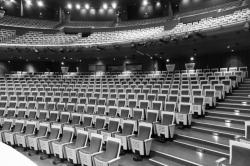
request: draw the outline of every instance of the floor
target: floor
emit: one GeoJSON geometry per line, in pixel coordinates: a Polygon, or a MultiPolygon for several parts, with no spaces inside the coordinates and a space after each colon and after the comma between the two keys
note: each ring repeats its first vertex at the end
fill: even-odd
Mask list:
{"type": "MultiPolygon", "coordinates": [[[[120,156],[121,158],[119,164],[119,166],[152,166],[152,164],[146,159],[140,162],[137,162],[133,161],[133,154],[129,153],[128,154],[120,156]]],[[[28,152],[25,152],[21,149],[23,148],[16,148],[19,152],[23,154],[27,157],[29,158],[39,166],[54,166],[56,165],[53,165],[53,160],[55,159],[54,157],[44,160],[40,160],[40,155],[36,155],[30,156],[29,157],[28,152]]],[[[56,166],[66,166],[68,165],[65,163],[61,163],[56,166]]]]}

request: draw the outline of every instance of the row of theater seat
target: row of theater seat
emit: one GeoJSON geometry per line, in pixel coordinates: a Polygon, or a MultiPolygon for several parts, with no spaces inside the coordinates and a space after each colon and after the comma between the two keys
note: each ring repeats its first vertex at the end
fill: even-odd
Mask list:
{"type": "Polygon", "coordinates": [[[4,29],[0,29],[0,43],[5,42],[13,38],[15,38],[16,35],[16,31],[12,30],[4,29]]]}
{"type": "Polygon", "coordinates": [[[205,18],[197,22],[190,23],[186,24],[180,23],[176,25],[177,26],[170,30],[164,30],[164,26],[158,26],[146,28],[137,29],[129,30],[123,30],[107,32],[95,32],[88,36],[83,38],[77,35],[70,37],[73,35],[66,35],[66,34],[58,36],[58,34],[51,35],[50,37],[44,37],[44,34],[42,38],[38,35],[31,35],[31,31],[18,38],[8,43],[15,44],[20,44],[43,45],[57,45],[68,44],[89,46],[94,45],[104,44],[125,43],[151,39],[156,39],[164,37],[164,38],[174,36],[181,36],[191,34],[194,32],[199,32],[211,30],[218,29],[225,26],[238,25],[236,24],[244,23],[250,19],[250,11],[247,7],[246,9],[239,10],[227,15],[214,18],[205,18]],[[59,39],[57,40],[49,40],[54,37],[59,39]]]}

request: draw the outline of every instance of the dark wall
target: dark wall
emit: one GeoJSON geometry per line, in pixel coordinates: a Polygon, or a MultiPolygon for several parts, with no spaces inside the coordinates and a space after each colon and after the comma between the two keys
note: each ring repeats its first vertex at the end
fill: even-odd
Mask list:
{"type": "MultiPolygon", "coordinates": [[[[74,72],[76,71],[76,67],[79,67],[79,72],[85,72],[89,71],[89,65],[104,65],[107,72],[108,70],[108,66],[121,66],[121,70],[120,68],[119,71],[126,71],[126,64],[138,65],[142,65],[142,71],[162,70],[166,70],[166,59],[152,59],[147,56],[133,56],[128,58],[112,59],[108,58],[104,59],[88,59],[81,62],[65,61],[64,65],[69,67],[69,71],[74,72]]],[[[194,61],[192,61],[196,63],[196,68],[208,68],[221,67],[242,66],[246,66],[250,67],[250,59],[249,52],[243,52],[239,54],[237,53],[230,54],[230,53],[218,55],[207,55],[194,57],[194,61]]],[[[18,71],[41,72],[50,71],[55,72],[61,72],[61,62],[52,62],[40,61],[42,62],[34,61],[27,62],[25,61],[18,60],[16,61],[4,61],[0,62],[0,74],[12,71],[18,71]]],[[[176,64],[176,69],[178,70],[185,69],[185,63],[191,62],[190,57],[186,56],[175,58],[171,58],[169,63],[173,63],[176,64]]]]}
{"type": "Polygon", "coordinates": [[[181,0],[179,7],[179,11],[180,13],[194,11],[192,10],[197,10],[206,8],[215,6],[216,5],[220,5],[224,3],[227,3],[232,2],[237,0],[181,0]]]}

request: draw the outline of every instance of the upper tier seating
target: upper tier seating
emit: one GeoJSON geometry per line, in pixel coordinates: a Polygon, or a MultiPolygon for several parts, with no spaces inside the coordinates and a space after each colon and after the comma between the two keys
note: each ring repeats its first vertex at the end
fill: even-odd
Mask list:
{"type": "Polygon", "coordinates": [[[185,37],[190,34],[200,32],[216,30],[219,30],[223,27],[227,27],[235,25],[239,25],[244,23],[250,19],[250,9],[243,9],[234,12],[234,13],[214,18],[211,17],[202,19],[202,20],[195,22],[186,24],[182,23],[177,24],[173,29],[169,30],[164,30],[164,26],[158,26],[146,28],[142,28],[130,30],[120,30],[108,32],[95,32],[87,37],[80,37],[80,35],[68,35],[59,33],[51,34],[44,34],[41,32],[29,32],[10,41],[8,44],[19,44],[24,45],[29,44],[43,46],[69,45],[76,46],[74,45],[88,46],[103,45],[118,44],[136,42],[165,38],[171,40],[176,37],[185,37]]]}
{"type": "Polygon", "coordinates": [[[69,22],[64,24],[64,27],[77,27],[86,28],[90,28],[94,27],[97,28],[106,27],[104,28],[111,27],[113,25],[113,21],[82,21],[84,22],[76,21],[71,21],[69,22]]]}
{"type": "Polygon", "coordinates": [[[14,30],[0,29],[0,43],[5,42],[11,39],[15,38],[16,34],[16,31],[14,30]]]}
{"type": "Polygon", "coordinates": [[[45,45],[50,44],[54,45],[63,44],[68,44],[72,43],[78,39],[79,37],[79,35],[67,35],[63,33],[49,34],[45,34],[42,32],[37,32],[31,31],[27,33],[12,40],[6,43],[17,44],[30,44],[34,45],[39,44],[45,45]]]}
{"type": "Polygon", "coordinates": [[[59,23],[55,21],[42,20],[34,19],[23,18],[10,16],[5,16],[1,18],[0,19],[0,25],[6,26],[21,27],[29,28],[46,29],[51,29],[55,28],[55,26],[59,23]]]}

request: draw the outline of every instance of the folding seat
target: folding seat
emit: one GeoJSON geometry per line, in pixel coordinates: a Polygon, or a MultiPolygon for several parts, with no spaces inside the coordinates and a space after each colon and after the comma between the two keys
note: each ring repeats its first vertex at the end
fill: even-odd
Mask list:
{"type": "Polygon", "coordinates": [[[137,93],[136,98],[138,102],[139,105],[140,100],[145,100],[146,99],[146,95],[143,93],[137,93]]]}
{"type": "Polygon", "coordinates": [[[3,101],[8,101],[8,99],[9,99],[7,95],[1,95],[0,100],[3,101]]]}
{"type": "Polygon", "coordinates": [[[116,106],[117,102],[117,100],[115,99],[108,99],[107,102],[107,106],[116,106]]]}
{"type": "Polygon", "coordinates": [[[66,111],[65,110],[65,108],[66,104],[64,103],[57,103],[57,104],[56,108],[57,106],[56,110],[60,112],[66,111]]]}
{"type": "Polygon", "coordinates": [[[102,98],[108,99],[109,97],[109,93],[102,93],[101,95],[101,99],[102,98]]]}
{"type": "Polygon", "coordinates": [[[117,93],[110,93],[109,96],[110,99],[117,99],[117,93]]]}
{"type": "Polygon", "coordinates": [[[71,115],[71,125],[80,125],[81,121],[82,114],[78,113],[76,113],[72,112],[71,115]]]}
{"type": "Polygon", "coordinates": [[[36,101],[39,102],[44,102],[44,96],[36,96],[36,101]]]}
{"type": "Polygon", "coordinates": [[[67,103],[66,106],[65,110],[68,112],[75,112],[75,106],[77,106],[73,103],[67,103]]]}
{"type": "Polygon", "coordinates": [[[59,117],[60,113],[59,111],[51,111],[53,110],[49,111],[49,115],[48,120],[50,122],[58,122],[59,121],[59,117]]]}
{"type": "Polygon", "coordinates": [[[118,93],[118,99],[126,99],[126,95],[127,97],[126,93],[118,93]]]}
{"type": "Polygon", "coordinates": [[[148,88],[144,88],[142,89],[142,93],[143,93],[147,95],[149,92],[150,94],[150,89],[148,88]]]}
{"type": "Polygon", "coordinates": [[[16,134],[22,132],[24,128],[25,122],[24,120],[20,120],[16,119],[14,123],[14,129],[13,127],[12,131],[5,131],[3,134],[4,138],[2,139],[6,141],[4,142],[11,145],[15,145],[16,141],[15,136],[16,134]]]}
{"type": "MultiPolygon", "coordinates": [[[[51,153],[55,156],[60,158],[61,160],[65,155],[65,153],[64,146],[72,143],[73,138],[75,130],[74,127],[66,125],[64,125],[62,129],[62,136],[59,140],[55,140],[51,142],[51,148],[52,146],[51,153]]],[[[54,163],[56,163],[55,161],[54,163]]]]}
{"type": "Polygon", "coordinates": [[[27,100],[28,102],[33,101],[35,101],[35,96],[27,96],[27,100]]]}
{"type": "Polygon", "coordinates": [[[96,105],[97,103],[97,98],[95,97],[90,97],[88,100],[88,104],[92,105],[96,105]]]}
{"type": "Polygon", "coordinates": [[[139,103],[139,108],[143,109],[145,113],[149,108],[149,101],[147,100],[140,100],[139,103]]]}
{"type": "Polygon", "coordinates": [[[26,101],[26,96],[22,95],[19,95],[18,98],[18,102],[22,102],[26,101]]]}
{"type": "Polygon", "coordinates": [[[24,132],[18,133],[15,135],[16,143],[16,145],[20,146],[20,145],[24,148],[26,148],[28,146],[27,143],[27,137],[35,134],[36,126],[37,128],[37,122],[35,121],[31,121],[29,120],[25,122],[25,125],[26,127],[24,132]]]}
{"type": "Polygon", "coordinates": [[[204,100],[205,101],[203,96],[194,96],[193,99],[192,104],[193,102],[192,107],[193,113],[196,113],[200,116],[205,116],[205,104],[204,100]]]}
{"type": "Polygon", "coordinates": [[[124,93],[124,89],[123,88],[119,88],[117,91],[118,94],[123,93],[124,93]]]}
{"type": "Polygon", "coordinates": [[[138,131],[138,135],[134,137],[131,137],[130,140],[133,153],[139,153],[139,156],[133,159],[136,160],[142,160],[141,156],[148,156],[150,152],[152,140],[151,138],[152,130],[152,124],[150,123],[140,122],[139,124],[138,131]]]}
{"type": "MultiPolygon", "coordinates": [[[[96,115],[105,115],[106,111],[106,106],[102,105],[98,105],[97,108],[96,115]]],[[[94,118],[95,119],[95,115],[94,118]]],[[[95,122],[95,120],[93,121],[95,122]]]]}
{"type": "MultiPolygon", "coordinates": [[[[5,115],[7,107],[7,101],[0,101],[0,117],[3,117],[5,115]]],[[[1,120],[0,119],[0,121],[1,121],[1,120]]]]}
{"type": "Polygon", "coordinates": [[[96,121],[94,126],[90,127],[86,127],[86,130],[88,131],[90,138],[91,136],[91,134],[94,133],[99,133],[99,131],[104,129],[105,127],[106,121],[106,117],[102,116],[96,116],[96,120],[94,121],[96,121]]]}
{"type": "Polygon", "coordinates": [[[202,86],[203,94],[205,94],[205,90],[207,90],[212,89],[212,85],[210,84],[203,84],[202,86]]]}
{"type": "Polygon", "coordinates": [[[144,117],[145,113],[144,113],[143,109],[138,108],[134,108],[133,110],[132,108],[132,113],[131,120],[135,121],[135,125],[136,123],[134,130],[135,131],[137,132],[138,124],[138,122],[144,119],[144,117]]]}
{"type": "Polygon", "coordinates": [[[167,100],[168,96],[165,94],[158,94],[157,100],[162,102],[163,106],[167,100]]]}
{"type": "Polygon", "coordinates": [[[1,123],[0,138],[0,142],[5,142],[4,136],[3,133],[6,132],[11,131],[12,128],[14,123],[14,119],[5,118],[1,121],[2,125],[1,123]]]}
{"type": "Polygon", "coordinates": [[[171,82],[170,84],[164,84],[162,85],[162,89],[170,89],[171,85],[170,86],[171,82]]]}
{"type": "Polygon", "coordinates": [[[18,101],[17,100],[17,96],[16,95],[13,95],[9,96],[9,101],[14,102],[18,101]]]}
{"type": "Polygon", "coordinates": [[[126,94],[131,93],[132,93],[132,88],[126,88],[125,91],[126,94]]]}
{"type": "Polygon", "coordinates": [[[84,129],[88,128],[86,127],[91,127],[93,122],[93,115],[83,114],[82,113],[82,117],[81,120],[82,118],[82,123],[79,125],[75,125],[75,128],[78,129],[78,128],[83,130],[84,129]]]}
{"type": "Polygon", "coordinates": [[[171,102],[172,102],[178,103],[178,95],[169,95],[168,97],[168,101],[171,102]]]}
{"type": "Polygon", "coordinates": [[[70,112],[61,112],[60,115],[60,122],[61,124],[65,124],[69,123],[70,119],[70,112]]]}
{"type": "Polygon", "coordinates": [[[134,108],[138,107],[137,106],[137,100],[135,99],[129,99],[128,102],[128,107],[133,109],[134,108]]]}
{"type": "Polygon", "coordinates": [[[151,105],[150,109],[155,110],[162,111],[163,110],[162,107],[162,102],[160,101],[153,101],[152,103],[152,107],[151,105]]]}
{"type": "Polygon", "coordinates": [[[78,97],[80,98],[85,97],[85,93],[83,92],[78,92],[78,97]]]}
{"type": "Polygon", "coordinates": [[[205,89],[205,96],[204,94],[205,98],[205,104],[209,106],[210,107],[215,107],[216,105],[216,101],[215,92],[216,94],[215,90],[211,89],[207,89],[206,91],[205,89]]]}
{"type": "Polygon", "coordinates": [[[78,155],[79,153],[79,160],[81,164],[81,165],[85,165],[92,166],[93,165],[92,160],[93,162],[93,156],[100,153],[100,152],[102,148],[103,136],[99,134],[92,133],[91,137],[90,138],[90,145],[87,147],[85,147],[79,150],[78,155]]]}
{"type": "Polygon", "coordinates": [[[85,131],[81,129],[76,129],[76,138],[74,142],[70,144],[66,145],[65,146],[65,155],[68,161],[72,161],[73,164],[80,164],[79,158],[78,155],[78,151],[81,149],[86,147],[88,139],[88,132],[85,131]]]}
{"type": "Polygon", "coordinates": [[[133,90],[135,94],[140,93],[141,93],[141,88],[134,88],[134,90],[133,90]]]}
{"type": "Polygon", "coordinates": [[[184,103],[192,103],[191,98],[191,96],[189,95],[181,95],[183,96],[179,96],[179,102],[184,103]]]}
{"type": "Polygon", "coordinates": [[[17,102],[9,102],[8,107],[6,111],[6,117],[14,117],[16,112],[17,102]]]}
{"type": "Polygon", "coordinates": [[[46,91],[41,91],[37,90],[39,91],[39,96],[41,96],[45,97],[46,95],[46,91]]]}
{"type": "Polygon", "coordinates": [[[60,101],[60,102],[64,103],[68,103],[70,99],[68,98],[70,97],[65,96],[67,97],[63,96],[60,101]]]}
{"type": "Polygon", "coordinates": [[[24,118],[26,114],[27,109],[26,108],[26,104],[28,103],[24,102],[19,102],[18,104],[18,108],[16,110],[16,117],[19,118],[24,118]]]}
{"type": "Polygon", "coordinates": [[[96,106],[94,105],[88,105],[90,104],[86,105],[86,114],[94,114],[96,111],[96,106]]]}
{"type": "Polygon", "coordinates": [[[107,140],[106,151],[104,152],[102,152],[93,156],[93,159],[94,165],[103,165],[110,166],[114,165],[118,166],[120,157],[119,158],[120,153],[121,143],[120,139],[110,137],[109,136],[107,140]]]}
{"type": "Polygon", "coordinates": [[[179,90],[180,87],[179,84],[172,84],[171,87],[171,89],[174,89],[179,90]]]}
{"type": "Polygon", "coordinates": [[[170,91],[170,95],[179,95],[179,89],[171,89],[170,91]]]}
{"type": "Polygon", "coordinates": [[[110,88],[109,91],[111,93],[116,93],[116,88],[110,88]]]}
{"type": "Polygon", "coordinates": [[[107,116],[106,119],[108,123],[108,119],[111,117],[116,117],[118,113],[118,107],[114,106],[109,106],[107,109],[107,113],[106,111],[107,116]]]}
{"type": "Polygon", "coordinates": [[[161,138],[162,141],[165,141],[166,137],[168,139],[170,139],[168,138],[173,139],[174,135],[175,127],[174,120],[175,122],[175,114],[174,112],[170,112],[162,111],[160,115],[161,116],[160,120],[161,119],[160,123],[156,123],[155,125],[156,131],[157,136],[161,138]]]}
{"type": "MultiPolygon", "coordinates": [[[[52,154],[53,152],[52,146],[51,143],[53,141],[59,140],[60,136],[60,135],[62,132],[62,128],[61,124],[53,123],[52,125],[51,123],[50,130],[50,134],[46,137],[39,138],[38,141],[40,143],[38,143],[40,147],[39,147],[42,152],[48,155],[52,154]]],[[[44,156],[41,156],[40,159],[44,159],[44,156]]]]}
{"type": "Polygon", "coordinates": [[[85,111],[85,104],[77,104],[76,107],[76,112],[79,113],[84,113],[85,111]]]}
{"type": "Polygon", "coordinates": [[[169,101],[165,103],[165,107],[164,110],[168,112],[176,112],[176,108],[177,104],[176,102],[169,102],[169,101]]]}
{"type": "Polygon", "coordinates": [[[180,96],[185,95],[191,95],[190,90],[188,89],[182,89],[184,90],[180,90],[180,96]]]}
{"type": "Polygon", "coordinates": [[[88,102],[87,98],[86,97],[82,97],[79,99],[79,103],[82,104],[87,104],[88,102]]]}
{"type": "Polygon", "coordinates": [[[225,97],[225,93],[224,84],[215,84],[214,87],[215,93],[215,97],[219,99],[219,100],[223,100],[225,97]]]}
{"type": "Polygon", "coordinates": [[[100,134],[103,135],[103,142],[106,142],[108,137],[112,137],[114,134],[118,132],[120,124],[120,119],[118,118],[109,118],[108,127],[107,129],[100,130],[100,134]]]}
{"type": "Polygon", "coordinates": [[[178,112],[176,114],[176,123],[178,124],[182,123],[183,126],[189,126],[191,125],[192,117],[192,104],[190,103],[179,103],[178,106],[178,112]]]}
{"type": "Polygon", "coordinates": [[[128,93],[127,96],[128,101],[130,99],[135,99],[136,97],[135,98],[135,93],[128,93]]]}
{"type": "Polygon", "coordinates": [[[221,83],[224,84],[225,92],[228,93],[232,93],[232,84],[230,79],[224,79],[226,80],[222,80],[221,83]]]}
{"type": "Polygon", "coordinates": [[[76,97],[71,97],[70,100],[71,103],[77,104],[78,102],[78,98],[76,97]]]}
{"type": "Polygon", "coordinates": [[[190,89],[190,85],[188,84],[182,84],[180,88],[181,90],[190,89]]]}
{"type": "Polygon", "coordinates": [[[192,91],[192,95],[193,97],[196,96],[203,96],[203,93],[201,89],[193,89],[192,91]]]}
{"type": "Polygon", "coordinates": [[[120,120],[120,125],[122,126],[124,118],[125,119],[127,119],[132,116],[132,112],[131,108],[125,107],[120,107],[119,113],[118,113],[120,120]]]}
{"type": "Polygon", "coordinates": [[[250,149],[250,145],[248,143],[235,141],[234,140],[230,140],[229,142],[230,152],[230,156],[229,160],[226,158],[221,158],[217,160],[216,161],[216,165],[219,166],[235,166],[233,165],[242,166],[247,166],[250,161],[248,155],[249,157],[250,149]]]}

